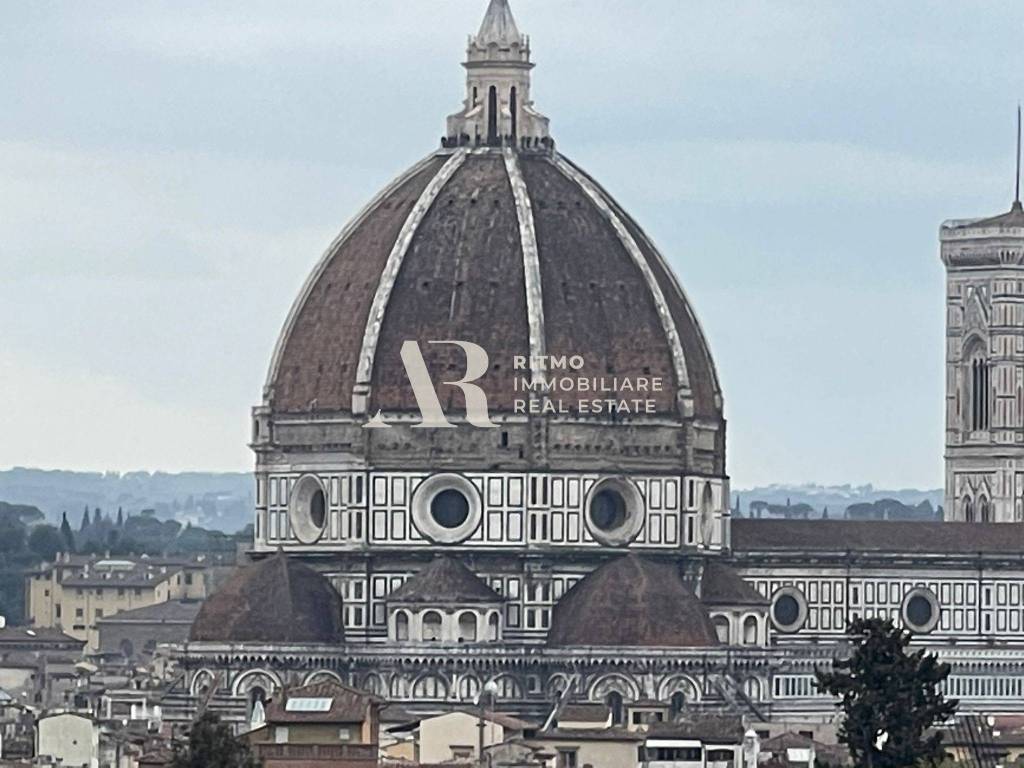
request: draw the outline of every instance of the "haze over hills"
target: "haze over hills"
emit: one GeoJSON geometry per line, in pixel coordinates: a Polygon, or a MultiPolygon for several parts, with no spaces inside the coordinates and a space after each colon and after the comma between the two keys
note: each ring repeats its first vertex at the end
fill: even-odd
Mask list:
{"type": "Polygon", "coordinates": [[[152,510],[162,519],[172,519],[209,529],[232,533],[250,524],[254,505],[253,480],[251,473],[212,473],[194,472],[175,474],[157,472],[99,473],[15,468],[0,472],[0,500],[38,507],[50,522],[59,523],[62,512],[67,511],[72,523],[77,524],[85,507],[102,509],[106,514],[115,514],[120,507],[127,514],[137,514],[147,509],[152,510]]]}
{"type": "MultiPolygon", "coordinates": [[[[158,517],[232,533],[250,524],[254,504],[252,475],[248,473],[215,473],[195,472],[175,474],[157,472],[99,473],[15,468],[0,472],[0,501],[39,507],[50,522],[58,523],[62,512],[67,511],[71,520],[76,523],[86,505],[114,515],[119,507],[126,513],[136,514],[148,509],[154,510],[158,517]]],[[[917,508],[925,501],[935,511],[944,502],[942,489],[877,489],[870,485],[825,486],[812,484],[778,484],[752,488],[733,488],[733,505],[738,497],[743,516],[750,514],[751,503],[761,502],[778,515],[787,507],[801,509],[811,518],[821,517],[827,508],[829,518],[842,518],[847,508],[855,505],[863,513],[867,505],[884,508],[900,505],[917,508]]]]}

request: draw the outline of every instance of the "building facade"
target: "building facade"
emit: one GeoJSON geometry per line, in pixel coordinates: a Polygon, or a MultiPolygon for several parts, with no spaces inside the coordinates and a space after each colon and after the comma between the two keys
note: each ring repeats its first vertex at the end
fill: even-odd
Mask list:
{"type": "Polygon", "coordinates": [[[947,272],[946,425],[946,519],[970,522],[1024,522],[1024,211],[1018,199],[1009,212],[992,218],[947,221],[941,228],[941,256],[947,272]]]}
{"type": "MultiPolygon", "coordinates": [[[[287,319],[273,356],[262,403],[253,411],[256,494],[254,559],[204,604],[179,655],[187,675],[174,695],[182,713],[210,707],[242,725],[265,696],[287,685],[337,679],[418,712],[435,713],[474,702],[489,682],[503,709],[538,719],[568,701],[603,702],[618,725],[644,705],[670,718],[686,710],[732,711],[766,723],[784,718],[827,724],[835,703],[815,690],[812,671],[843,651],[846,623],[857,616],[893,618],[955,667],[947,689],[973,711],[1024,711],[1024,535],[1016,525],[736,519],[730,516],[723,395],[706,338],[678,279],[644,231],[592,177],[560,153],[529,95],[532,66],[528,39],[519,33],[506,0],[491,0],[479,33],[470,39],[464,109],[450,118],[442,146],[384,189],[342,232],[313,270],[287,319]]],[[[1016,411],[990,406],[994,425],[1016,411]]],[[[997,495],[990,484],[985,497],[992,511],[997,495]]]]}

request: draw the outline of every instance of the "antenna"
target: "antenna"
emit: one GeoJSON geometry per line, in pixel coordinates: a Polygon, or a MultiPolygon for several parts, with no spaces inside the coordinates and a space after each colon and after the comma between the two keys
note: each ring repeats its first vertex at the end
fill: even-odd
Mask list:
{"type": "Polygon", "coordinates": [[[1017,133],[1016,156],[1015,198],[1013,202],[1020,204],[1021,163],[1021,106],[1019,102],[1017,113],[1017,133]]]}

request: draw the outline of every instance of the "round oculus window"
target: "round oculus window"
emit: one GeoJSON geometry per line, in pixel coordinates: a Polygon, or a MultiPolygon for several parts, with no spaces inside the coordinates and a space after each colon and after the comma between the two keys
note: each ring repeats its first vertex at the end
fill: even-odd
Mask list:
{"type": "Polygon", "coordinates": [[[802,593],[794,587],[785,587],[777,592],[773,600],[771,610],[771,617],[774,625],[779,631],[790,632],[797,631],[804,624],[807,614],[807,606],[806,601],[802,593]]]}
{"type": "Polygon", "coordinates": [[[920,587],[910,591],[905,598],[902,607],[903,618],[905,626],[913,632],[924,633],[932,631],[938,624],[940,609],[934,593],[926,588],[920,587]]]}
{"type": "Polygon", "coordinates": [[[478,489],[469,479],[461,475],[445,473],[431,476],[422,481],[414,491],[412,501],[412,516],[415,527],[425,538],[440,544],[457,544],[469,539],[478,528],[482,518],[482,504],[478,489]]]}
{"type": "Polygon", "coordinates": [[[435,522],[447,529],[456,529],[463,525],[469,517],[470,511],[469,502],[463,493],[458,490],[449,488],[441,491],[434,496],[430,503],[430,512],[435,522]]]}
{"type": "Polygon", "coordinates": [[[323,534],[327,520],[327,499],[323,484],[315,475],[305,475],[297,481],[291,490],[288,509],[292,529],[297,539],[304,544],[312,544],[317,542],[323,534]]]}
{"type": "Polygon", "coordinates": [[[627,512],[626,500],[620,492],[613,488],[605,488],[596,493],[591,503],[591,520],[596,527],[605,532],[612,531],[620,527],[626,522],[627,512]]]}
{"type": "Polygon", "coordinates": [[[587,526],[590,533],[599,543],[614,547],[626,546],[636,538],[643,526],[644,520],[644,500],[637,486],[627,478],[617,477],[600,480],[589,489],[585,502],[587,526]]]}

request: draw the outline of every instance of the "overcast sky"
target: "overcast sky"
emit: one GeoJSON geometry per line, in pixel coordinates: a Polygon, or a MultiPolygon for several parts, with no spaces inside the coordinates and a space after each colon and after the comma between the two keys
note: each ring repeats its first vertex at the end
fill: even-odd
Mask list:
{"type": "MultiPolygon", "coordinates": [[[[446,116],[460,105],[466,35],[478,26],[486,0],[298,0],[62,2],[0,0],[0,466],[88,469],[248,469],[249,408],[258,402],[272,347],[291,302],[321,252],[353,213],[393,176],[435,147],[446,116]]],[[[803,481],[937,487],[942,479],[943,277],[936,236],[942,219],[1002,213],[1012,198],[1014,109],[1024,90],[1024,2],[999,2],[733,2],[726,0],[511,0],[521,29],[533,36],[535,103],[549,117],[560,148],[598,178],[648,230],[676,268],[705,326],[722,376],[729,422],[729,470],[737,485],[803,481]]]]}

